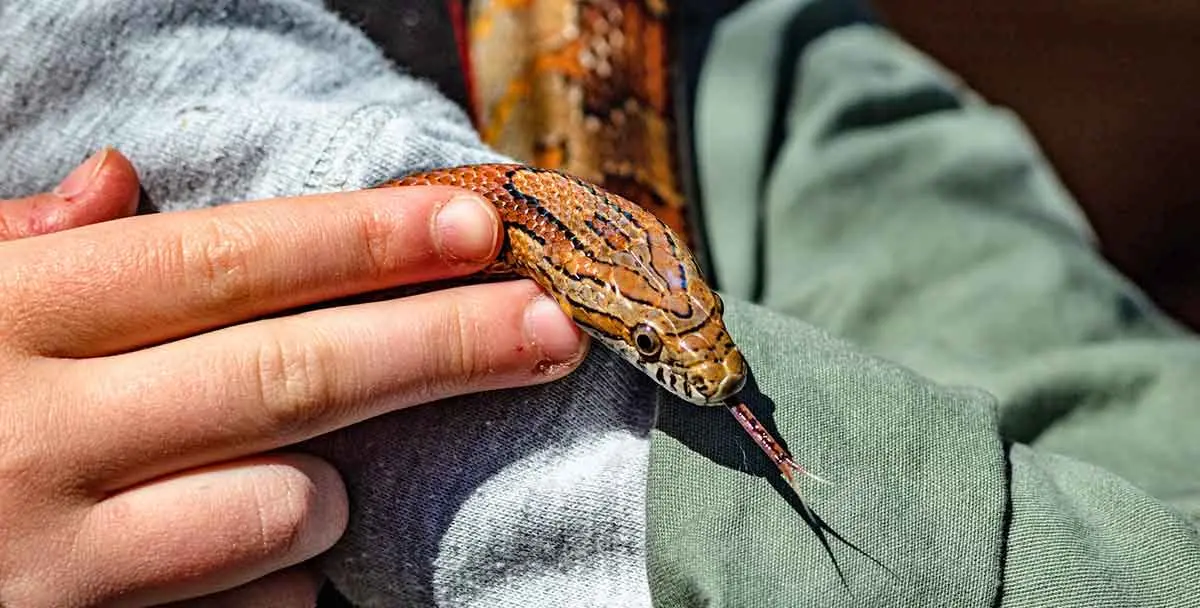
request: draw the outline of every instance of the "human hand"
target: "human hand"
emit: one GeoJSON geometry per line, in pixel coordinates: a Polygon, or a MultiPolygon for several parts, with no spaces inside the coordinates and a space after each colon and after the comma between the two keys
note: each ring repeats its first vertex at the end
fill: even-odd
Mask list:
{"type": "Polygon", "coordinates": [[[345,491],[333,467],[311,456],[274,450],[397,408],[466,393],[545,382],[563,376],[581,360],[587,342],[570,320],[528,280],[468,286],[399,299],[284,315],[296,307],[404,284],[468,274],[482,268],[499,249],[499,218],[486,202],[446,203],[462,191],[446,188],[396,188],[245,203],[204,210],[114,219],[132,212],[137,200],[137,176],[121,154],[111,151],[82,172],[84,185],[0,206],[0,342],[0,525],[0,606],[154,605],[189,599],[208,605],[313,605],[320,581],[303,563],[332,545],[346,526],[345,491]]]}

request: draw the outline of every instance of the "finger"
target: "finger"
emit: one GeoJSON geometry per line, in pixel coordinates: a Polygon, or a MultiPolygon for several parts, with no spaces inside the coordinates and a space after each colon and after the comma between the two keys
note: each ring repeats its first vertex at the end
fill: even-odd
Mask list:
{"type": "Polygon", "coordinates": [[[345,529],[349,512],[344,486],[333,467],[314,457],[297,454],[281,454],[190,471],[120,493],[94,506],[75,540],[77,563],[63,571],[84,580],[97,596],[97,605],[119,599],[123,605],[151,605],[200,597],[240,587],[275,572],[310,559],[333,545],[345,529]]]}
{"type": "Polygon", "coordinates": [[[136,209],[139,193],[139,181],[136,171],[128,159],[114,149],[105,148],[91,157],[71,172],[53,192],[0,202],[0,241],[42,235],[132,215],[136,209]]]}
{"type": "Polygon", "coordinates": [[[446,187],[406,187],[246,203],[212,209],[129,218],[54,235],[0,244],[8,268],[0,270],[0,288],[8,318],[22,321],[5,335],[16,347],[51,356],[84,357],[121,352],[307,304],[397,285],[467,274],[478,270],[496,255],[501,241],[497,211],[477,196],[446,187]]]}
{"type": "Polygon", "coordinates": [[[280,571],[233,589],[205,597],[166,605],[172,608],[311,608],[316,606],[324,578],[313,566],[302,565],[280,571]]]}
{"type": "Polygon", "coordinates": [[[538,383],[564,376],[580,362],[587,344],[577,326],[531,280],[457,287],[402,299],[312,312],[237,326],[138,352],[81,362],[68,382],[89,381],[82,402],[105,403],[104,407],[90,407],[86,416],[49,411],[44,418],[61,434],[83,438],[103,436],[103,446],[91,441],[61,442],[55,454],[72,463],[69,474],[106,492],[173,470],[265,451],[292,444],[391,410],[462,394],[538,383]],[[146,374],[153,369],[177,370],[170,375],[146,374]]]}

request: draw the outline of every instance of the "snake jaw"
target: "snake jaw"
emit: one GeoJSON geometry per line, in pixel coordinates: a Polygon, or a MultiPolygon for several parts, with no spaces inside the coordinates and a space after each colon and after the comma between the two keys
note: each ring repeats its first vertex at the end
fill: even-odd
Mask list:
{"type": "Polygon", "coordinates": [[[699,353],[688,352],[688,358],[701,357],[701,363],[688,365],[682,358],[666,355],[657,360],[650,361],[641,356],[634,346],[623,340],[614,339],[602,332],[580,323],[583,331],[632,364],[669,392],[692,404],[702,406],[714,406],[723,405],[722,401],[738,392],[745,384],[745,364],[740,352],[735,349],[731,350],[720,364],[704,361],[699,353]]]}
{"type": "Polygon", "coordinates": [[[692,369],[688,384],[700,389],[695,391],[697,399],[693,402],[699,405],[712,406],[724,405],[724,401],[741,391],[747,380],[745,360],[737,349],[731,349],[720,363],[707,363],[692,369]]]}
{"type": "Polygon", "coordinates": [[[734,349],[727,356],[724,362],[725,373],[723,379],[718,383],[717,389],[710,399],[710,405],[722,405],[723,401],[739,393],[744,387],[747,381],[747,377],[745,361],[739,350],[734,349]]]}

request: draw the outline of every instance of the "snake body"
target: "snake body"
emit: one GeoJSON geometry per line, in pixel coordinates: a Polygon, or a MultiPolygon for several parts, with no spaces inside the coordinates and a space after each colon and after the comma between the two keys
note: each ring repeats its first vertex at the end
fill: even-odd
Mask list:
{"type": "Polygon", "coordinates": [[[666,0],[471,0],[464,11],[470,23],[461,31],[467,46],[464,58],[471,97],[470,110],[485,143],[511,157],[541,167],[565,171],[600,186],[654,213],[686,243],[695,244],[700,234],[689,215],[682,177],[685,167],[680,156],[676,112],[678,86],[671,28],[673,2],[666,0]]]}
{"type": "Polygon", "coordinates": [[[586,181],[561,172],[522,165],[484,164],[433,170],[389,182],[387,186],[440,185],[463,188],[481,194],[497,208],[507,234],[495,270],[527,277],[539,284],[585,332],[639,368],[674,395],[697,405],[720,405],[745,385],[746,363],[723,323],[723,301],[705,282],[690,251],[667,225],[634,203],[586,181]]]}

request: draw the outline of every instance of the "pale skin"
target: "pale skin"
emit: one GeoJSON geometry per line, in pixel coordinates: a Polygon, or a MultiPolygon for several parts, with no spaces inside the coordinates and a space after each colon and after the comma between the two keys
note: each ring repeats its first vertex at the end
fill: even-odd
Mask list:
{"type": "Polygon", "coordinates": [[[179,602],[191,606],[313,606],[321,580],[307,561],[332,545],[344,531],[349,506],[337,471],[318,458],[286,451],[286,446],[395,409],[467,393],[547,382],[569,373],[581,360],[588,344],[572,322],[529,281],[473,285],[394,300],[280,315],[296,307],[394,286],[468,274],[484,267],[499,252],[500,219],[489,204],[460,190],[439,187],[401,188],[242,203],[205,210],[134,217],[139,180],[131,162],[114,150],[104,150],[84,163],[56,191],[0,204],[0,405],[0,606],[151,606],[179,602]]]}

